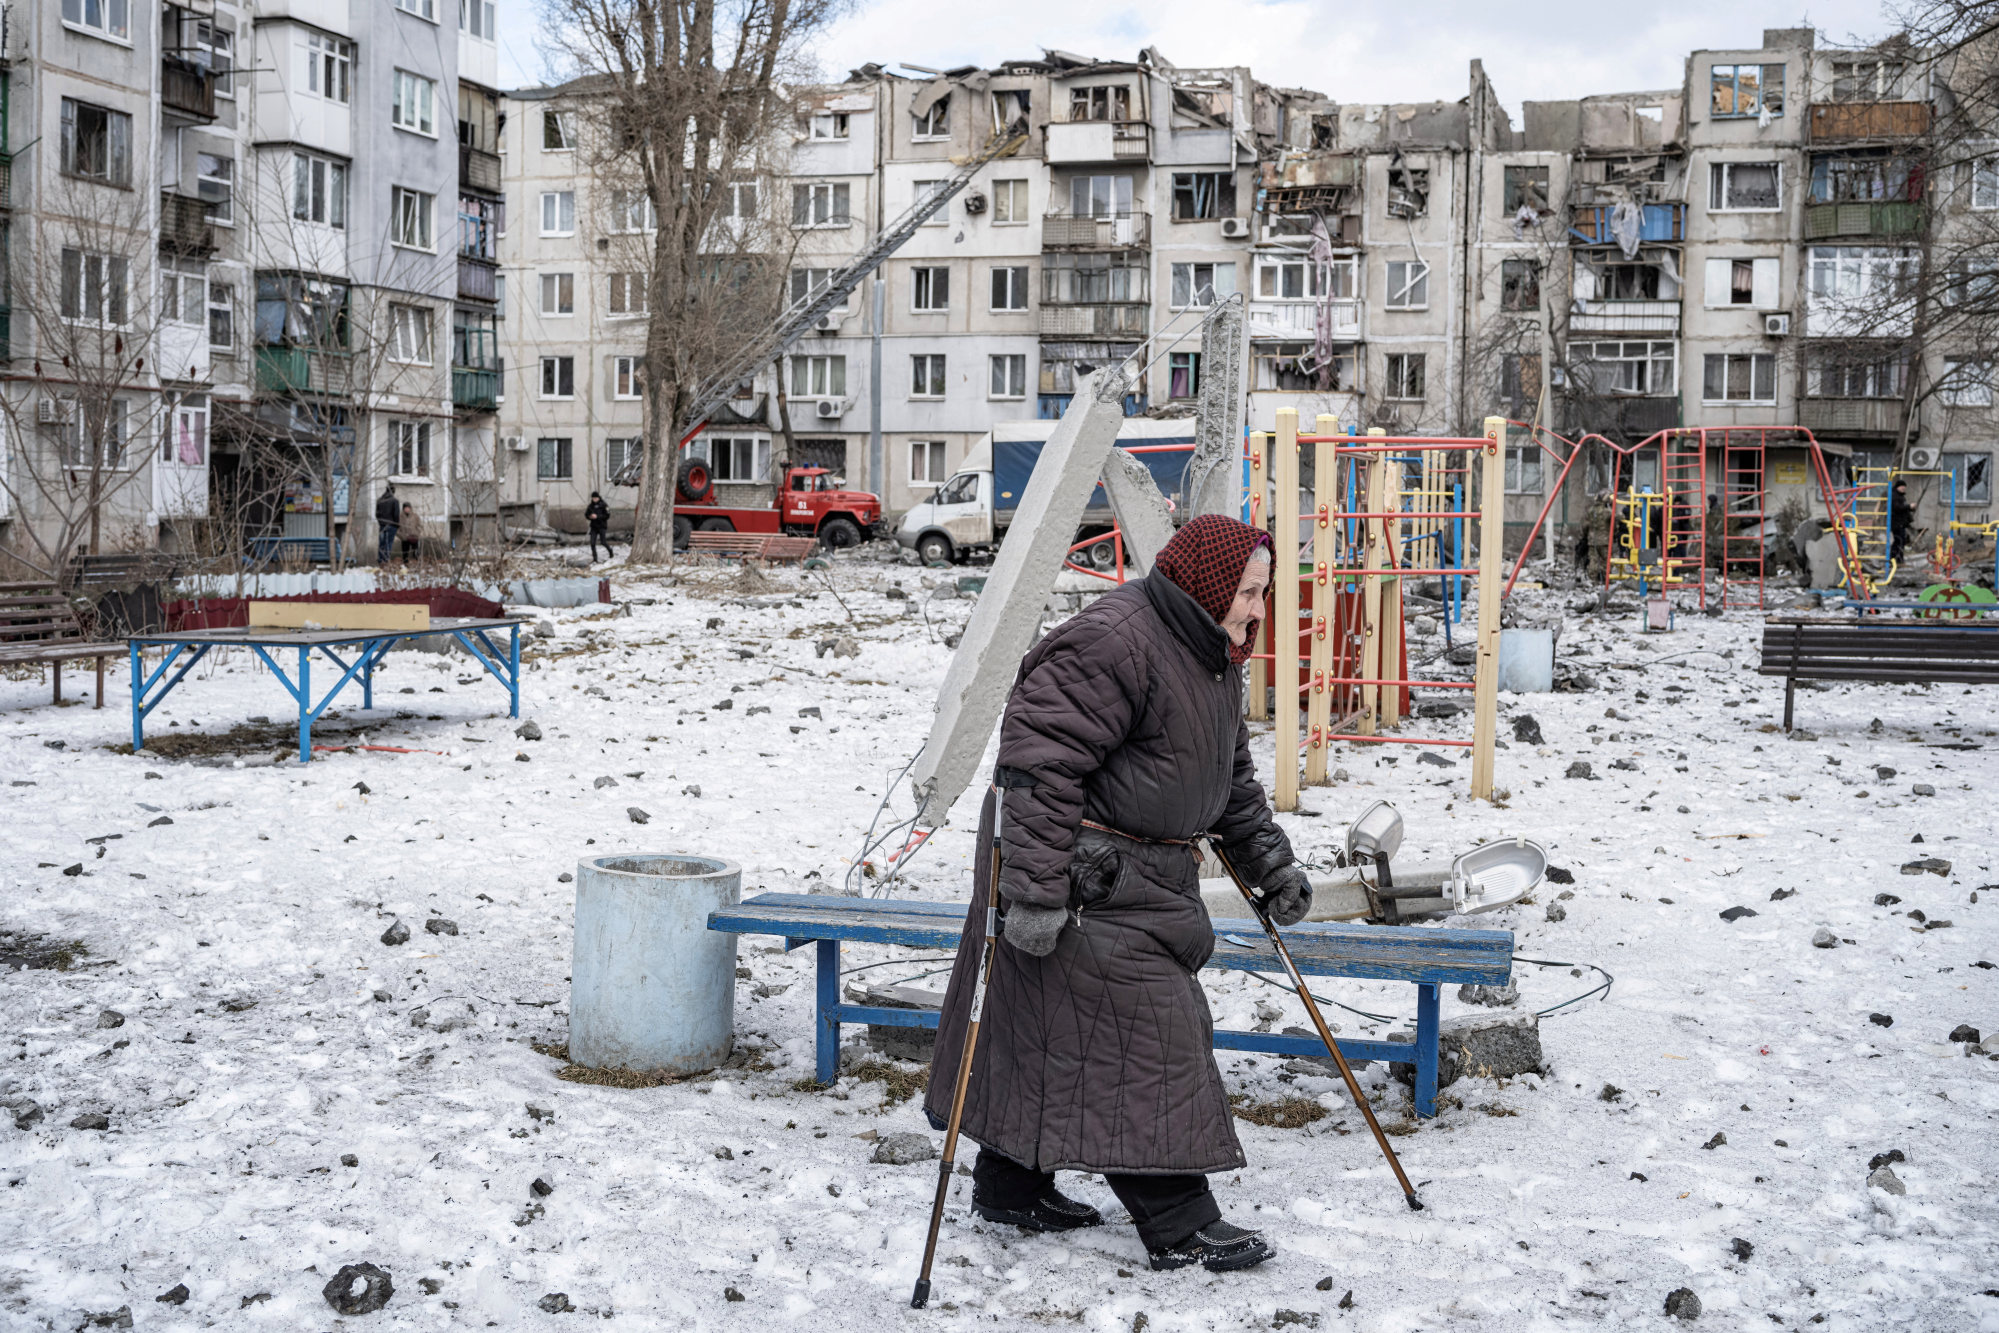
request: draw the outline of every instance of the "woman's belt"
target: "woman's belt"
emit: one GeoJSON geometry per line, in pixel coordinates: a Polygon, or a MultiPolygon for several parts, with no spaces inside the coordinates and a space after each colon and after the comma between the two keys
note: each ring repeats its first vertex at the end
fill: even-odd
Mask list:
{"type": "Polygon", "coordinates": [[[1152,838],[1135,835],[1083,818],[1080,822],[1083,827],[1120,837],[1139,843],[1187,847],[1191,849],[1196,847],[1194,840],[1171,838],[1152,838]]]}

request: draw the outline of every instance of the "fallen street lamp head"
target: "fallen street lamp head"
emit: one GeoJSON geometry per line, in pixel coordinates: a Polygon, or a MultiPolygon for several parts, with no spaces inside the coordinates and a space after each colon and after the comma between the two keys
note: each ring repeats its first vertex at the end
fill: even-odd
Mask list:
{"type": "Polygon", "coordinates": [[[1346,860],[1349,865],[1374,860],[1378,857],[1392,859],[1401,846],[1404,829],[1403,820],[1397,811],[1385,801],[1377,801],[1362,812],[1348,828],[1345,844],[1346,860]]]}

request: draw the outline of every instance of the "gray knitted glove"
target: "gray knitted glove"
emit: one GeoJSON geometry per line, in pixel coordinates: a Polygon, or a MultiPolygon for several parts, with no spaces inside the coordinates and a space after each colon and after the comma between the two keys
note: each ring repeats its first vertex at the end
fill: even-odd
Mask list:
{"type": "Polygon", "coordinates": [[[1066,908],[1046,908],[1018,902],[1010,902],[1005,916],[1002,937],[1008,944],[1033,956],[1044,957],[1054,952],[1059,934],[1068,919],[1066,908]]]}
{"type": "Polygon", "coordinates": [[[1313,892],[1305,872],[1294,862],[1268,875],[1259,890],[1259,898],[1273,923],[1280,927],[1289,927],[1301,921],[1310,909],[1313,892]]]}

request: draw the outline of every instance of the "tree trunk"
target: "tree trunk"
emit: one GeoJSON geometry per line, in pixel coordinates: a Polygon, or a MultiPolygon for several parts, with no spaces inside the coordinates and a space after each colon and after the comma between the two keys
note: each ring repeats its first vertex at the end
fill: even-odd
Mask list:
{"type": "Polygon", "coordinates": [[[647,406],[641,475],[636,502],[633,539],[628,554],[628,563],[672,564],[673,557],[673,534],[679,451],[671,404],[658,376],[648,375],[646,387],[647,406]]]}

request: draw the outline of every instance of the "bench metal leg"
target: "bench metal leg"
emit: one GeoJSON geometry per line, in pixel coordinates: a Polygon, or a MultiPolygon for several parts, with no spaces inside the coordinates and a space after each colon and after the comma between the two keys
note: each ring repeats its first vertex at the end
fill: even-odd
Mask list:
{"type": "Polygon", "coordinates": [[[53,692],[53,703],[59,706],[62,701],[61,690],[61,662],[59,658],[51,662],[52,670],[53,692]]]}
{"type": "Polygon", "coordinates": [[[129,644],[131,710],[132,716],[132,750],[135,755],[143,748],[142,724],[144,715],[141,708],[142,684],[142,663],[140,645],[136,639],[129,644]]]}
{"type": "Polygon", "coordinates": [[[299,749],[301,763],[309,763],[311,756],[311,742],[310,733],[312,714],[310,703],[309,648],[301,647],[298,652],[299,749]]]}
{"type": "Polygon", "coordinates": [[[1436,1116],[1439,1067],[1440,987],[1435,984],[1419,984],[1416,1045],[1415,1106],[1419,1117],[1427,1118],[1436,1116]]]}
{"type": "Polygon", "coordinates": [[[1793,709],[1796,675],[1786,676],[1786,688],[1784,704],[1783,728],[1788,734],[1793,728],[1793,709]]]}
{"type": "Polygon", "coordinates": [[[102,655],[95,659],[95,672],[96,676],[95,689],[95,708],[100,710],[103,706],[105,659],[102,655]]]}
{"type": "Polygon", "coordinates": [[[837,1077],[840,1036],[839,1008],[840,1000],[839,984],[841,947],[837,939],[817,940],[816,1021],[816,1078],[821,1085],[831,1085],[837,1077]]]}

